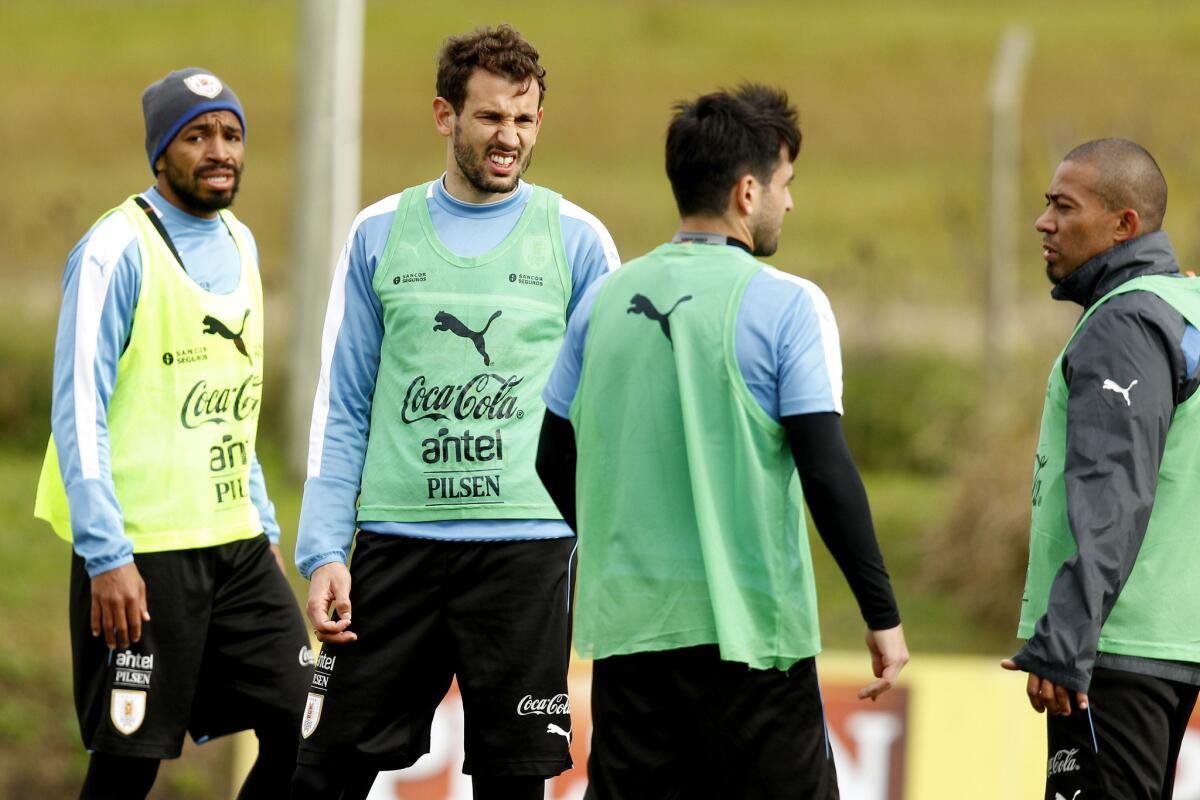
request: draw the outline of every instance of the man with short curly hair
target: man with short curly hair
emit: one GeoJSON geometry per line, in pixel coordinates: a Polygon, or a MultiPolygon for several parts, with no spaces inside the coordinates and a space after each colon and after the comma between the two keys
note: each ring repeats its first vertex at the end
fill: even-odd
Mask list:
{"type": "Polygon", "coordinates": [[[578,297],[597,277],[620,264],[611,238],[598,219],[553,192],[524,182],[542,118],[545,72],[536,49],[509,26],[503,25],[447,39],[439,60],[434,122],[447,143],[445,175],[379,201],[359,214],[337,267],[324,330],[323,365],[315,404],[296,562],[312,583],[307,612],[324,647],[318,659],[301,730],[303,740],[292,791],[297,798],[365,797],[377,770],[406,768],[429,750],[432,715],[456,676],[465,708],[465,764],[476,798],[542,798],[545,780],[569,768],[570,719],[566,684],[573,535],[538,480],[533,465],[543,407],[539,397],[578,297]],[[353,539],[353,565],[345,566],[353,539]]]}

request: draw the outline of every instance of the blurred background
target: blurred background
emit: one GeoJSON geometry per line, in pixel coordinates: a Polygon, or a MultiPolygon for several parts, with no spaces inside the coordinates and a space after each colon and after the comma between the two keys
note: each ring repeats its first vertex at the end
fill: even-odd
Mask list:
{"type": "MultiPolygon", "coordinates": [[[[673,101],[746,79],[783,86],[800,110],[805,143],[796,165],[795,202],[772,265],[816,281],[828,294],[839,321],[846,373],[844,425],[864,475],[913,653],[1010,654],[1024,573],[1030,463],[1046,373],[1079,311],[1050,300],[1034,224],[1055,165],[1073,145],[1102,136],[1132,137],[1157,157],[1172,191],[1165,224],[1184,269],[1200,267],[1200,5],[1193,2],[842,2],[838,3],[617,0],[610,2],[367,2],[365,30],[360,206],[441,173],[445,150],[432,125],[435,55],[443,38],[481,24],[509,21],[537,45],[548,70],[545,118],[529,180],[556,189],[603,220],[627,260],[670,238],[676,217],[661,162],[665,128],[673,101]],[[1016,167],[1012,335],[998,352],[987,340],[991,139],[988,91],[1002,34],[1013,24],[1023,24],[1033,42],[1023,86],[1016,167]]],[[[211,69],[241,95],[248,121],[246,167],[235,211],[257,236],[268,303],[266,408],[261,419],[260,452],[290,555],[303,477],[288,470],[289,350],[299,335],[317,335],[321,319],[294,319],[295,207],[303,170],[296,153],[304,84],[299,3],[282,0],[179,2],[175,0],[5,0],[0,7],[0,151],[11,190],[0,192],[0,599],[10,626],[0,653],[0,797],[74,797],[86,765],[73,714],[66,619],[68,548],[32,517],[33,492],[49,427],[50,380],[62,265],[70,249],[101,213],[152,182],[143,149],[140,91],[173,68],[192,65],[211,69]]],[[[228,792],[232,746],[217,741],[164,766],[153,798],[216,797],[228,792]]],[[[862,622],[839,574],[814,535],[825,646],[858,654],[862,622]]]]}

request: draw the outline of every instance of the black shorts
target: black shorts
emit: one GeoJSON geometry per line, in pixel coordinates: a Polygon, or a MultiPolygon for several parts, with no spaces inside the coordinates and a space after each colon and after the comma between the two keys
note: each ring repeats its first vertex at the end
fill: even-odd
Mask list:
{"type": "Polygon", "coordinates": [[[749,669],[745,664],[720,660],[717,645],[693,647],[610,657],[594,661],[592,677],[592,741],[588,765],[589,785],[586,797],[592,800],[691,800],[701,798],[803,798],[807,800],[836,800],[839,796],[834,764],[825,725],[814,659],[798,661],[789,671],[749,669]]]}
{"type": "Polygon", "coordinates": [[[1168,800],[1172,797],[1177,757],[1198,692],[1197,686],[1108,668],[1096,667],[1088,693],[1089,711],[1080,711],[1073,700],[1070,716],[1047,716],[1048,736],[1046,799],[1080,800],[1126,800],[1134,797],[1168,800]]]}
{"type": "Polygon", "coordinates": [[[464,772],[477,775],[554,776],[572,766],[568,749],[571,730],[567,692],[570,578],[575,538],[528,541],[474,542],[435,541],[359,531],[351,567],[352,628],[358,640],[340,645],[325,644],[318,659],[301,729],[300,763],[341,770],[348,762],[380,770],[405,768],[429,751],[431,722],[456,675],[465,711],[464,772]]]}
{"type": "Polygon", "coordinates": [[[83,744],[88,750],[110,754],[161,759],[179,757],[186,731],[197,741],[261,726],[299,725],[306,688],[313,672],[308,634],[293,594],[263,536],[212,547],[135,555],[135,563],[145,583],[150,621],[143,624],[141,641],[110,652],[103,638],[90,635],[91,588],[82,558],[72,557],[70,610],[75,698],[83,744]]]}

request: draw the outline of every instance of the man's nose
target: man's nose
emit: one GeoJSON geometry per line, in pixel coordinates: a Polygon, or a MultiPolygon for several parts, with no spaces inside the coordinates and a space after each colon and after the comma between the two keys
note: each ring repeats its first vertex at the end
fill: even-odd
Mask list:
{"type": "Polygon", "coordinates": [[[218,134],[210,137],[207,152],[208,157],[213,160],[220,162],[226,162],[230,160],[232,149],[230,143],[222,136],[218,134]]]}
{"type": "Polygon", "coordinates": [[[509,124],[504,124],[499,127],[496,137],[497,143],[504,147],[516,150],[519,146],[520,142],[515,125],[509,124]]]}
{"type": "Polygon", "coordinates": [[[1053,225],[1050,216],[1050,209],[1047,209],[1040,214],[1035,222],[1035,230],[1042,233],[1048,233],[1053,231],[1053,225]]]}

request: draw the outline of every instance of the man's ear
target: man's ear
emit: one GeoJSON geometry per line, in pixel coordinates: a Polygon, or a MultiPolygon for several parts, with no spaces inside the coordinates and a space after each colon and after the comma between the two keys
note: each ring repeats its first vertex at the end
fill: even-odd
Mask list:
{"type": "Polygon", "coordinates": [[[739,217],[746,217],[752,215],[759,200],[761,188],[757,179],[750,173],[746,173],[736,180],[731,191],[730,201],[732,210],[736,211],[739,217]]]}
{"type": "Polygon", "coordinates": [[[1141,223],[1139,214],[1135,209],[1129,208],[1121,210],[1113,236],[1114,242],[1121,243],[1137,237],[1141,232],[1141,223]]]}
{"type": "Polygon", "coordinates": [[[435,122],[435,126],[440,134],[447,137],[452,135],[456,114],[452,105],[448,100],[439,96],[433,100],[432,108],[435,122]]]}

